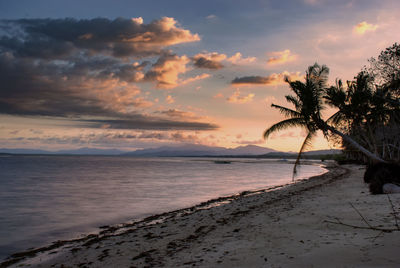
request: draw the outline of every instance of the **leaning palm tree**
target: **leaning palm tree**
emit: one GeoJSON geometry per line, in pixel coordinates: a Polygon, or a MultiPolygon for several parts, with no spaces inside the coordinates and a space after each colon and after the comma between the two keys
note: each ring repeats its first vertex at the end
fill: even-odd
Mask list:
{"type": "Polygon", "coordinates": [[[323,97],[328,88],[327,83],[329,71],[328,67],[324,65],[321,66],[316,63],[306,70],[305,83],[298,81],[291,81],[289,77],[285,77],[285,81],[289,84],[290,88],[296,95],[286,95],[286,100],[290,103],[294,105],[294,109],[287,108],[279,105],[273,104],[271,106],[278,109],[287,119],[277,123],[268,128],[264,133],[265,140],[273,133],[291,127],[301,127],[306,129],[307,134],[299,151],[294,167],[293,172],[296,173],[296,168],[299,163],[301,156],[304,151],[311,143],[312,138],[315,136],[318,130],[322,131],[326,138],[328,133],[338,135],[344,140],[352,146],[363,153],[369,158],[377,162],[386,162],[378,156],[370,152],[347,135],[334,128],[322,119],[321,113],[324,108],[324,102],[323,97]]]}

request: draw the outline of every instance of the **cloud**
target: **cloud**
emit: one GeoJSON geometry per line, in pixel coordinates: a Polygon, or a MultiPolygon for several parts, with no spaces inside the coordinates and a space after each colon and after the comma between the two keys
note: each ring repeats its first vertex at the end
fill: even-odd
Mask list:
{"type": "Polygon", "coordinates": [[[256,61],[256,57],[248,57],[244,58],[240,52],[235,53],[234,55],[228,58],[226,54],[222,54],[217,52],[212,52],[210,53],[204,52],[195,55],[191,58],[195,67],[200,68],[214,70],[218,70],[224,68],[228,63],[228,66],[233,64],[236,65],[246,65],[256,61]]]}
{"type": "Polygon", "coordinates": [[[170,95],[168,95],[165,100],[168,104],[171,104],[175,102],[175,99],[170,95]]]}
{"type": "MultiPolygon", "coordinates": [[[[152,102],[143,97],[140,88],[119,78],[114,74],[102,77],[95,74],[86,76],[86,71],[81,74],[67,67],[55,63],[51,63],[22,58],[17,58],[8,53],[2,53],[0,59],[0,114],[27,116],[47,116],[66,119],[74,122],[78,126],[83,127],[106,128],[151,129],[186,129],[206,130],[218,128],[217,126],[207,123],[174,121],[152,116],[146,116],[139,113],[137,109],[151,106],[152,102]]],[[[87,72],[97,73],[96,69],[88,68],[87,72]]],[[[90,65],[93,61],[89,61],[84,64],[90,65]]],[[[133,64],[134,68],[139,68],[137,64],[133,64]]],[[[79,67],[81,71],[87,67],[79,67]]]]}
{"type": "Polygon", "coordinates": [[[227,59],[227,61],[231,62],[233,64],[248,64],[256,61],[256,59],[255,57],[251,57],[243,58],[241,53],[239,52],[237,52],[237,53],[227,59]]]}
{"type": "Polygon", "coordinates": [[[249,95],[241,96],[239,89],[237,89],[233,94],[233,95],[228,98],[227,97],[228,102],[235,103],[245,103],[250,102],[252,101],[255,94],[251,93],[247,94],[249,95]]]}
{"type": "Polygon", "coordinates": [[[237,144],[246,145],[256,145],[265,144],[265,140],[261,139],[257,140],[243,140],[234,142],[237,144]]]}
{"type": "Polygon", "coordinates": [[[62,134],[56,133],[32,136],[16,136],[5,139],[0,137],[0,142],[12,147],[20,147],[22,144],[28,147],[33,146],[39,146],[43,148],[54,149],[58,149],[65,148],[65,145],[71,145],[76,148],[83,146],[94,146],[104,148],[120,148],[123,150],[127,150],[135,148],[154,147],[154,144],[162,144],[174,142],[199,143],[202,141],[197,135],[190,132],[182,131],[156,131],[152,130],[138,131],[132,130],[128,131],[110,130],[105,130],[100,132],[96,131],[85,132],[77,134],[73,133],[64,133],[62,134]]]}
{"type": "Polygon", "coordinates": [[[169,110],[158,111],[154,113],[157,113],[162,114],[167,116],[170,117],[182,119],[189,119],[194,120],[192,119],[197,119],[201,118],[199,117],[194,114],[195,113],[183,111],[176,109],[167,109],[169,110]]]}
{"type": "MultiPolygon", "coordinates": [[[[197,81],[205,79],[210,77],[212,75],[205,73],[203,73],[203,74],[195,76],[196,77],[190,77],[186,79],[180,81],[179,86],[180,86],[197,81]]],[[[202,87],[197,87],[196,90],[200,89],[202,87]]]]}
{"type": "Polygon", "coordinates": [[[284,78],[287,76],[291,80],[301,80],[302,78],[299,72],[294,73],[290,73],[286,71],[283,72],[278,74],[274,73],[268,76],[252,76],[238,77],[233,80],[232,80],[231,84],[235,86],[248,86],[261,85],[266,86],[283,84],[284,82],[284,78]]]}
{"type": "Polygon", "coordinates": [[[161,56],[148,72],[146,74],[144,79],[147,81],[157,81],[157,88],[163,88],[167,89],[177,87],[179,84],[179,75],[186,72],[188,70],[186,66],[190,61],[188,57],[184,55],[183,56],[179,56],[171,54],[166,54],[161,56]]]}
{"type": "Polygon", "coordinates": [[[288,49],[287,49],[283,51],[273,52],[268,54],[272,57],[270,57],[267,62],[269,64],[281,64],[294,61],[297,59],[297,55],[292,54],[290,50],[288,49]]]}
{"type": "Polygon", "coordinates": [[[355,33],[359,35],[363,35],[367,32],[371,32],[376,31],[376,30],[378,27],[378,25],[370,24],[365,21],[364,21],[353,27],[354,34],[355,33]]]}
{"type": "Polygon", "coordinates": [[[223,98],[224,97],[222,93],[219,93],[217,94],[212,98],[218,99],[216,98],[223,98]]]}
{"type": "Polygon", "coordinates": [[[221,62],[227,58],[228,57],[224,54],[220,54],[216,52],[211,52],[213,53],[200,53],[192,57],[193,62],[196,67],[199,68],[211,69],[215,70],[223,68],[224,66],[221,62]]]}
{"type": "Polygon", "coordinates": [[[145,25],[142,18],[118,18],[114,20],[103,18],[77,20],[72,18],[60,19],[32,19],[4,20],[0,21],[2,26],[9,29],[8,34],[1,37],[0,42],[0,48],[12,52],[20,57],[51,58],[62,58],[83,50],[90,53],[102,54],[106,53],[119,57],[140,57],[161,54],[164,47],[183,43],[199,41],[200,37],[196,34],[193,34],[188,30],[178,27],[175,18],[164,17],[145,25]]]}
{"type": "MultiPolygon", "coordinates": [[[[147,24],[140,18],[128,19],[120,18],[112,20],[102,18],[87,20],[65,19],[38,19],[0,20],[0,26],[3,30],[0,35],[0,114],[20,116],[33,116],[37,118],[50,117],[81,127],[109,129],[152,129],[169,130],[173,129],[206,130],[215,129],[219,126],[205,122],[194,122],[187,118],[166,118],[162,116],[150,115],[144,111],[155,104],[150,99],[149,92],[143,93],[136,83],[149,81],[155,82],[158,88],[171,88],[209,77],[207,73],[183,79],[179,76],[188,71],[187,65],[191,60],[186,56],[177,56],[166,50],[167,46],[200,40],[198,36],[180,27],[173,18],[165,17],[147,24]],[[155,57],[159,57],[155,62],[151,63],[155,57]],[[150,60],[142,59],[151,56],[150,60]]],[[[174,99],[170,95],[166,100],[171,104],[174,99]]]]}
{"type": "Polygon", "coordinates": [[[74,119],[82,124],[81,126],[89,128],[117,129],[125,129],[148,130],[210,130],[214,130],[218,129],[218,126],[214,124],[203,122],[195,122],[178,120],[171,120],[154,117],[139,115],[131,115],[124,118],[112,119],[74,119]]]}

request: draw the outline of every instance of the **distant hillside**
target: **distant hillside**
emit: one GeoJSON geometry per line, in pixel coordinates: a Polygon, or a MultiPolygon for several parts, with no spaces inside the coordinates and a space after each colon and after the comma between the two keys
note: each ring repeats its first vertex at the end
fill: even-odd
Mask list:
{"type": "Polygon", "coordinates": [[[24,149],[18,148],[16,149],[0,148],[0,153],[15,154],[36,154],[57,155],[120,155],[126,152],[124,151],[123,151],[115,149],[106,149],[86,148],[82,148],[70,150],[48,151],[44,150],[32,149],[24,149]]]}
{"type": "Polygon", "coordinates": [[[54,153],[61,154],[65,154],[84,155],[120,155],[126,152],[116,149],[102,149],[92,148],[88,148],[84,147],[86,148],[81,148],[73,150],[61,150],[54,153]]]}
{"type": "Polygon", "coordinates": [[[0,148],[0,153],[13,154],[50,154],[53,153],[48,151],[36,149],[16,149],[0,148]]]}
{"type": "Polygon", "coordinates": [[[233,156],[242,155],[260,155],[272,152],[275,152],[275,150],[268,148],[252,145],[242,146],[235,148],[213,147],[201,145],[186,144],[181,146],[175,147],[167,147],[167,146],[149,149],[137,150],[137,151],[125,153],[124,155],[135,156],[194,156],[222,156],[229,155],[233,156]]]}
{"type": "MultiPolygon", "coordinates": [[[[50,151],[35,149],[14,149],[0,148],[0,153],[13,154],[36,154],[59,155],[118,155],[144,157],[185,157],[192,156],[196,157],[203,156],[234,156],[262,157],[275,158],[292,158],[298,155],[296,152],[281,152],[268,148],[252,145],[242,146],[234,148],[215,147],[193,144],[187,144],[179,146],[166,146],[148,149],[144,149],[128,152],[116,149],[79,148],[79,149],[68,150],[50,151]]],[[[330,154],[339,154],[341,150],[317,150],[303,153],[305,157],[309,157],[330,154]]]]}
{"type": "MultiPolygon", "coordinates": [[[[327,150],[318,150],[305,152],[302,154],[302,158],[312,158],[319,159],[319,156],[334,155],[341,154],[341,150],[334,149],[331,149],[327,150]]],[[[260,156],[258,157],[273,158],[286,158],[290,159],[297,158],[298,153],[296,152],[272,152],[260,156]]]]}

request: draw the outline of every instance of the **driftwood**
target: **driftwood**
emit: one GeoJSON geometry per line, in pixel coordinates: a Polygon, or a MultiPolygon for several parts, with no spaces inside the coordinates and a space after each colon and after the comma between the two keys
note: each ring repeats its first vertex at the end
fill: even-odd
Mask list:
{"type": "Polygon", "coordinates": [[[395,222],[394,227],[388,228],[386,228],[378,226],[372,226],[369,222],[355,206],[351,203],[349,203],[351,207],[355,210],[362,220],[366,225],[367,226],[361,226],[349,224],[342,222],[339,218],[335,217],[335,221],[325,220],[324,222],[332,224],[335,224],[350,227],[357,229],[367,229],[381,232],[378,236],[382,233],[389,233],[395,231],[400,231],[400,228],[398,220],[399,220],[398,216],[393,204],[392,199],[391,201],[390,195],[387,195],[388,199],[388,201],[390,205],[394,219],[395,222]]]}

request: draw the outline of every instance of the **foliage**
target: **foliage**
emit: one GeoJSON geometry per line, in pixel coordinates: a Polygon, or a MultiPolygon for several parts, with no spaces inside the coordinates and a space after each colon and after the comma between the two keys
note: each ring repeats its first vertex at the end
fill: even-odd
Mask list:
{"type": "MultiPolygon", "coordinates": [[[[400,114],[399,87],[396,87],[396,79],[399,80],[400,66],[400,46],[396,44],[388,48],[381,53],[376,61],[373,57],[370,61],[371,65],[369,69],[365,68],[356,76],[354,81],[347,81],[347,88],[345,89],[341,80],[337,81],[336,85],[329,88],[326,93],[325,99],[327,104],[338,109],[338,110],[328,121],[337,128],[349,135],[361,145],[381,158],[390,161],[400,161],[400,114]]],[[[363,154],[353,148],[343,139],[342,146],[347,156],[353,159],[365,162],[370,162],[368,158],[363,154]]]]}
{"type": "Polygon", "coordinates": [[[369,59],[370,66],[363,68],[374,78],[376,83],[381,87],[390,87],[396,97],[400,97],[400,44],[396,43],[381,52],[377,59],[373,58],[369,59]]]}
{"type": "Polygon", "coordinates": [[[308,68],[305,78],[305,82],[297,81],[291,81],[287,76],[285,79],[294,95],[287,95],[286,100],[293,105],[294,109],[274,104],[271,105],[288,118],[271,126],[263,132],[265,140],[274,132],[291,127],[302,127],[308,132],[299,152],[294,168],[294,174],[302,153],[310,144],[317,131],[321,130],[326,138],[331,139],[335,136],[339,136],[346,155],[358,161],[369,162],[387,162],[383,159],[391,161],[395,160],[400,161],[400,102],[398,97],[400,92],[400,70],[400,46],[396,43],[381,53],[377,60],[370,58],[371,67],[359,72],[353,81],[347,81],[346,87],[341,80],[337,80],[335,86],[327,87],[329,69],[324,65],[320,66],[316,63],[308,68]],[[326,104],[336,108],[337,112],[325,121],[322,117],[321,113],[326,104]]]}
{"type": "Polygon", "coordinates": [[[316,134],[317,130],[321,129],[320,124],[321,120],[321,111],[324,109],[322,97],[327,86],[329,70],[325,65],[321,66],[316,63],[312,66],[310,66],[306,72],[305,83],[298,81],[292,81],[286,76],[285,81],[289,84],[290,88],[296,95],[287,95],[285,99],[295,107],[292,109],[278,105],[272,104],[272,107],[277,109],[288,118],[269,127],[264,133],[264,138],[266,139],[274,132],[282,130],[291,127],[303,127],[307,132],[306,138],[303,142],[296,161],[293,172],[296,173],[296,168],[299,162],[302,152],[309,146],[312,139],[316,134]]]}

